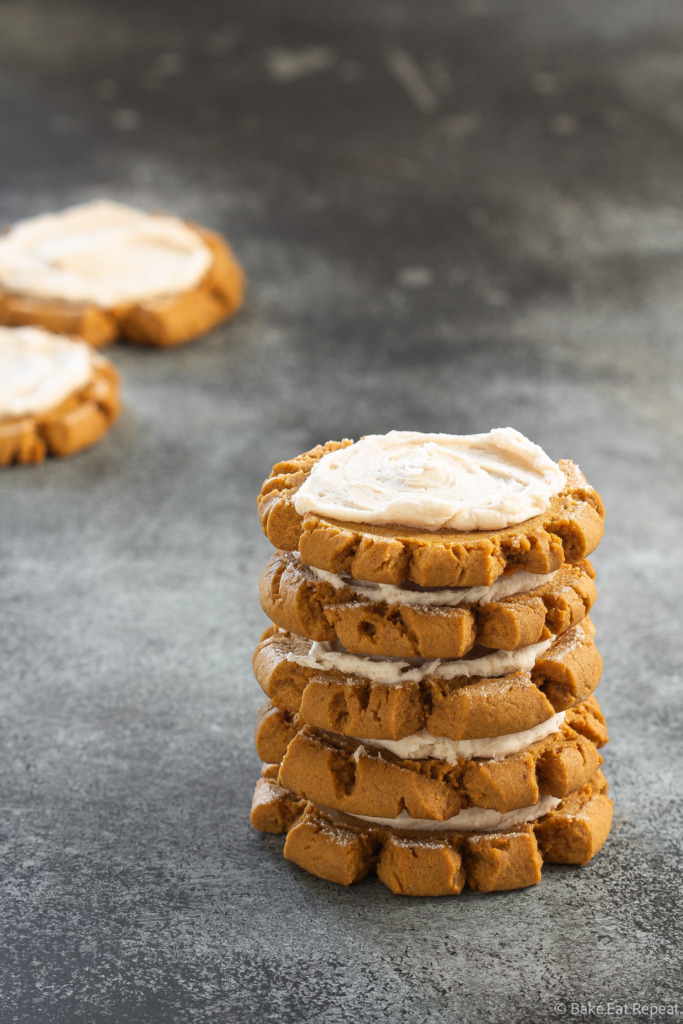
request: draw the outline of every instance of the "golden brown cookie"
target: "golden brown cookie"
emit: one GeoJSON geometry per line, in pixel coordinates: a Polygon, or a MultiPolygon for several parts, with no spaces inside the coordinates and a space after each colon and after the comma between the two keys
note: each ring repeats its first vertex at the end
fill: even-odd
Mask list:
{"type": "Polygon", "coordinates": [[[290,742],[297,732],[299,716],[281,710],[267,700],[259,708],[254,733],[255,745],[260,759],[265,763],[280,763],[290,742]]]}
{"type": "Polygon", "coordinates": [[[448,680],[432,676],[420,682],[406,681],[399,686],[372,682],[361,677],[301,666],[287,657],[308,654],[310,642],[288,633],[270,629],[257,647],[252,661],[257,682],[274,704],[286,712],[300,712],[303,720],[317,728],[345,735],[397,740],[423,729],[455,740],[493,736],[528,730],[591,696],[602,673],[602,661],[593,641],[592,623],[588,619],[560,636],[538,660],[530,672],[516,671],[500,678],[458,677],[448,680]]]}
{"type": "Polygon", "coordinates": [[[279,737],[277,716],[272,716],[267,733],[257,726],[257,751],[262,760],[281,759],[279,783],[299,796],[326,807],[353,814],[393,819],[405,810],[414,818],[446,820],[469,806],[487,807],[502,813],[536,804],[542,794],[561,798],[586,784],[603,761],[597,749],[608,741],[603,715],[595,697],[568,711],[560,730],[516,753],[499,759],[459,759],[455,765],[433,757],[417,760],[399,758],[388,750],[336,734],[319,731],[303,723],[299,715],[292,722],[280,713],[281,727],[279,737]]]}
{"type": "Polygon", "coordinates": [[[108,309],[103,309],[92,303],[77,303],[0,291],[0,324],[7,326],[35,325],[56,333],[77,335],[96,347],[108,345],[122,337],[139,344],[156,347],[168,347],[184,343],[209,330],[236,312],[242,306],[245,284],[244,274],[227,242],[219,235],[188,221],[188,227],[195,231],[211,249],[213,262],[203,279],[196,288],[180,293],[108,309]]]}
{"type": "Polygon", "coordinates": [[[565,797],[557,807],[536,821],[497,832],[415,832],[375,826],[299,799],[273,779],[273,766],[266,766],[264,776],[257,784],[252,805],[251,823],[262,832],[287,833],[284,857],[318,877],[346,885],[364,878],[373,868],[382,882],[397,894],[423,896],[456,895],[466,886],[481,891],[503,891],[539,883],[543,863],[586,864],[602,847],[611,827],[612,803],[607,796],[607,782],[600,770],[579,790],[565,797]]]}
{"type": "Polygon", "coordinates": [[[68,456],[97,442],[108,430],[119,414],[120,405],[119,390],[119,376],[113,365],[101,356],[93,356],[93,377],[88,384],[71,395],[62,403],[44,413],[0,420],[0,467],[18,464],[42,462],[47,455],[68,456]]]}
{"type": "Polygon", "coordinates": [[[310,513],[302,517],[296,511],[294,504],[297,490],[323,455],[354,443],[348,439],[319,446],[295,458],[275,465],[262,487],[258,500],[259,514],[264,533],[275,547],[286,551],[299,551],[302,562],[333,573],[348,572],[356,579],[398,585],[408,581],[427,587],[490,586],[505,570],[520,569],[544,575],[559,569],[565,562],[576,564],[597,547],[603,533],[604,509],[599,495],[592,489],[577,466],[565,459],[559,462],[566,479],[566,487],[551,499],[547,511],[522,523],[499,530],[467,532],[448,530],[432,532],[398,526],[386,526],[341,522],[310,513]]]}
{"type": "Polygon", "coordinates": [[[339,641],[347,651],[360,654],[402,657],[461,658],[477,643],[493,649],[514,650],[531,645],[563,632],[582,621],[589,611],[597,595],[592,567],[586,559],[578,565],[563,565],[553,579],[532,590],[483,604],[440,605],[420,606],[368,600],[358,595],[351,586],[338,588],[319,578],[293,554],[278,551],[269,560],[260,581],[261,605],[267,616],[279,627],[315,641],[339,641]]]}

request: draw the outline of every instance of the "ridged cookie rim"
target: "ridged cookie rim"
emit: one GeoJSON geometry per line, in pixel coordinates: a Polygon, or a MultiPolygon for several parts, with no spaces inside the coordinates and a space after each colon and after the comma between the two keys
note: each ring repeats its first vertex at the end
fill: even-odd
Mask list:
{"type": "Polygon", "coordinates": [[[284,857],[315,876],[347,887],[375,870],[380,880],[398,895],[429,896],[458,895],[465,886],[483,892],[512,890],[539,883],[544,863],[585,865],[600,851],[611,829],[613,803],[607,796],[608,784],[600,768],[583,789],[563,799],[557,808],[532,823],[493,833],[421,833],[417,838],[414,833],[366,825],[296,798],[272,780],[272,766],[264,766],[264,776],[257,781],[252,803],[251,824],[261,832],[286,835],[284,857]]]}
{"type": "Polygon", "coordinates": [[[580,623],[588,614],[597,596],[592,566],[586,559],[576,565],[565,564],[558,569],[556,578],[522,594],[511,595],[484,605],[464,603],[454,607],[439,605],[424,607],[384,601],[375,601],[356,595],[351,587],[338,589],[316,577],[289,552],[277,551],[269,557],[259,582],[261,607],[267,616],[280,628],[315,641],[339,641],[350,653],[391,657],[460,658],[478,644],[494,649],[517,650],[561,634],[580,623]]]}
{"type": "MultiPolygon", "coordinates": [[[[529,673],[516,672],[494,679],[457,678],[450,681],[440,680],[434,687],[427,679],[421,683],[405,683],[396,688],[338,672],[324,672],[286,660],[293,641],[301,644],[302,638],[268,629],[257,646],[252,661],[255,677],[265,694],[277,706],[288,712],[299,712],[306,721],[319,728],[338,733],[396,740],[424,728],[455,740],[496,735],[533,728],[559,711],[565,711],[586,699],[593,693],[601,678],[602,660],[593,640],[592,621],[587,619],[558,637],[529,673]],[[493,685],[506,693],[510,688],[527,694],[525,715],[512,720],[514,727],[501,729],[492,725],[490,694],[493,685]],[[406,723],[405,728],[397,728],[398,713],[406,723]],[[473,731],[471,723],[475,718],[483,723],[473,731]],[[464,732],[458,726],[460,721],[470,728],[464,732]]],[[[497,699],[493,704],[495,711],[501,710],[497,699]]]]}
{"type": "MultiPolygon", "coordinates": [[[[481,806],[503,813],[535,804],[543,794],[561,798],[585,785],[603,761],[598,749],[609,742],[603,714],[594,696],[569,711],[558,732],[535,742],[521,752],[498,759],[462,758],[455,766],[435,758],[416,760],[403,759],[384,749],[361,744],[356,739],[320,731],[295,720],[293,737],[285,726],[280,747],[273,752],[281,759],[278,781],[299,797],[338,811],[392,819],[405,810],[413,817],[446,820],[468,806],[481,806]]],[[[264,759],[265,751],[258,749],[259,756],[264,759]]]]}

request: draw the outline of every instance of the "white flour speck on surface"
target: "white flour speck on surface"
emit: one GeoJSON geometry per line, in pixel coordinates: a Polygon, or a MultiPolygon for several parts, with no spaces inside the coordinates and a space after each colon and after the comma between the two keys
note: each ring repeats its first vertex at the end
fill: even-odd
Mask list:
{"type": "Polygon", "coordinates": [[[288,83],[331,68],[336,61],[336,56],[333,50],[324,46],[311,46],[300,50],[271,49],[266,54],[266,68],[271,78],[280,83],[288,83]]]}
{"type": "Polygon", "coordinates": [[[412,55],[404,50],[396,48],[390,51],[387,55],[386,60],[387,66],[406,93],[416,108],[423,113],[430,114],[436,110],[439,104],[439,98],[412,55]]]}

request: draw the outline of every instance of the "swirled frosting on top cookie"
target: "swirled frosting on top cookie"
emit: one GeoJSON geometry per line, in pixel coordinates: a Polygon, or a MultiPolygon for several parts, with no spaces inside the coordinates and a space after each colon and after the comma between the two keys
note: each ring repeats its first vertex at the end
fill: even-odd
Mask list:
{"type": "Polygon", "coordinates": [[[0,328],[0,420],[40,414],[55,408],[90,381],[93,373],[93,357],[90,347],[85,343],[62,337],[34,327],[0,328]]]}
{"type": "Polygon", "coordinates": [[[102,200],[71,207],[61,212],[42,215],[18,222],[0,240],[0,287],[6,291],[39,298],[92,303],[104,309],[186,291],[199,284],[212,262],[212,252],[199,234],[178,218],[159,214],[151,214],[110,200],[102,200]]]}
{"type": "Polygon", "coordinates": [[[408,431],[392,431],[384,435],[368,435],[356,443],[321,457],[295,495],[295,510],[300,514],[312,513],[342,521],[415,527],[425,530],[451,529],[461,531],[496,530],[520,523],[545,511],[552,497],[564,488],[566,481],[560,467],[539,447],[511,426],[471,435],[427,434],[408,431]]]}

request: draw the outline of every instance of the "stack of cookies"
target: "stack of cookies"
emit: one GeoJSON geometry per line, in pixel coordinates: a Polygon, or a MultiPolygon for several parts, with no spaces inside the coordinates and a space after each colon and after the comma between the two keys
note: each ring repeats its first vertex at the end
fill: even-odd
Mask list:
{"type": "Polygon", "coordinates": [[[398,432],[330,443],[275,466],[260,492],[259,511],[264,532],[277,549],[261,578],[261,604],[273,623],[253,655],[255,676],[269,699],[259,713],[255,745],[265,765],[254,794],[251,821],[262,832],[286,833],[285,857],[319,877],[349,885],[372,870],[396,893],[419,895],[458,894],[465,885],[485,891],[519,888],[539,882],[543,863],[585,864],[602,847],[612,820],[599,748],[607,742],[604,718],[593,694],[603,669],[588,614],[597,594],[588,557],[602,539],[603,503],[573,462],[554,463],[541,449],[511,427],[470,436],[398,432]]]}

